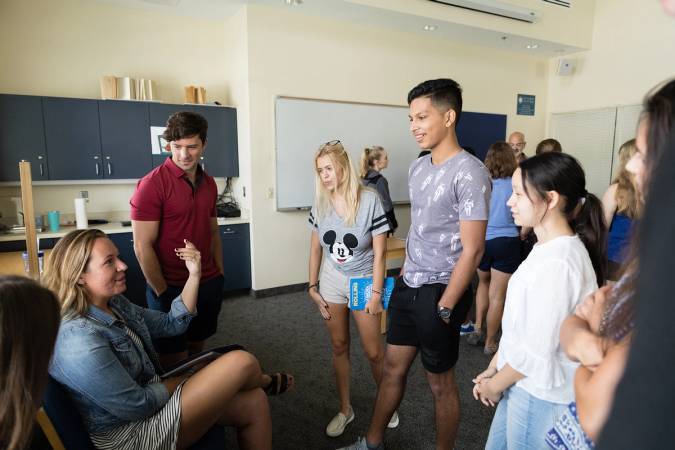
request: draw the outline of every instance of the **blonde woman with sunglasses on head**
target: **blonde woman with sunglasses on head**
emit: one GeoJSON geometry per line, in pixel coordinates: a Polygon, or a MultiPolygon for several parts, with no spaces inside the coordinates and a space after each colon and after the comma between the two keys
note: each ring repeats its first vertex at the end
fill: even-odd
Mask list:
{"type": "MultiPolygon", "coordinates": [[[[317,306],[325,322],[331,339],[334,371],[341,409],[326,427],[326,434],[331,437],[341,436],[347,424],[354,420],[354,412],[350,404],[349,315],[349,284],[352,277],[373,276],[372,296],[363,311],[353,311],[365,355],[369,361],[374,381],[379,385],[383,365],[384,347],[380,331],[380,314],[383,310],[382,294],[384,289],[386,234],[390,228],[379,197],[375,191],[363,187],[348,154],[338,139],[322,144],[314,158],[316,178],[315,204],[309,214],[309,225],[312,231],[309,264],[309,296],[317,306]]],[[[390,427],[398,426],[398,417],[395,413],[390,422],[390,427]]]]}

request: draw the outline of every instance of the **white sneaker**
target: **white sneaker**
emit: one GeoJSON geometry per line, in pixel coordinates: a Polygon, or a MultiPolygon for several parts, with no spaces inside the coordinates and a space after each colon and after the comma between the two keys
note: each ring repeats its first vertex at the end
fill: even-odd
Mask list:
{"type": "MultiPolygon", "coordinates": [[[[348,446],[341,448],[337,450],[369,450],[369,447],[367,445],[366,438],[364,437],[359,437],[356,442],[348,446]]],[[[381,444],[375,449],[380,450],[384,450],[384,446],[385,445],[381,444]]]]}
{"type": "Polygon", "coordinates": [[[397,411],[394,411],[394,412],[386,428],[393,429],[397,427],[398,427],[400,421],[399,418],[397,411]]]}
{"type": "Polygon", "coordinates": [[[352,408],[350,406],[350,410],[348,415],[344,415],[343,413],[339,412],[329,423],[326,428],[326,434],[330,437],[335,437],[339,436],[343,433],[346,426],[354,420],[355,416],[352,408]]]}

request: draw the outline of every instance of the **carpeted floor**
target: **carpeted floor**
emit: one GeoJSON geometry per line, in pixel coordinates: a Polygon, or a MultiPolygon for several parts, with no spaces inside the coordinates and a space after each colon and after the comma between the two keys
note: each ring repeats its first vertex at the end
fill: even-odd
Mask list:
{"type": "MultiPolygon", "coordinates": [[[[312,449],[335,449],[352,442],[367,429],[375,394],[375,386],[361,348],[353,320],[351,325],[352,341],[351,355],[352,367],[352,403],[356,417],[339,438],[330,438],[325,435],[325,427],[339,408],[334,383],[328,334],[319,313],[303,292],[260,299],[243,296],[229,298],[224,301],[219,320],[219,332],[208,341],[209,346],[238,342],[257,356],[265,371],[285,371],[295,374],[296,385],[294,391],[270,399],[274,431],[274,448],[279,450],[312,449]]],[[[398,428],[387,432],[385,443],[388,450],[434,449],[434,422],[432,397],[418,356],[410,372],[405,396],[399,410],[401,421],[398,428]]],[[[462,411],[456,449],[461,450],[483,449],[486,440],[493,411],[474,400],[471,394],[471,378],[488,366],[489,357],[483,355],[481,347],[472,347],[462,340],[456,374],[460,392],[462,411]]],[[[237,448],[235,432],[228,431],[228,448],[237,448]]]]}

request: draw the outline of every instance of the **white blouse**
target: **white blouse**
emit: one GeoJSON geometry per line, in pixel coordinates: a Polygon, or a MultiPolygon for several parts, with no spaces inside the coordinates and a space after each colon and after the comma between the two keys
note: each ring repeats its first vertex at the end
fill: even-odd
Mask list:
{"type": "Polygon", "coordinates": [[[497,368],[501,369],[506,363],[525,376],[515,384],[536,397],[549,402],[567,404],[574,400],[573,378],[578,364],[568,359],[560,345],[560,327],[565,318],[574,311],[575,306],[588,295],[597,289],[596,276],[588,253],[579,237],[575,235],[555,238],[543,244],[536,244],[526,260],[521,265],[509,280],[502,323],[502,335],[498,352],[497,368]]]}

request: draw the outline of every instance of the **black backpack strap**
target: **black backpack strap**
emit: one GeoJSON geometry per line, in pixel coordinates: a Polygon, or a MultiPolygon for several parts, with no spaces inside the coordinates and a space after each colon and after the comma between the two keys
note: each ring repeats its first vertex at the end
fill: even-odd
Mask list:
{"type": "Polygon", "coordinates": [[[373,177],[369,178],[364,178],[368,185],[373,185],[377,184],[377,183],[382,176],[381,174],[378,174],[373,177]]]}

